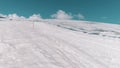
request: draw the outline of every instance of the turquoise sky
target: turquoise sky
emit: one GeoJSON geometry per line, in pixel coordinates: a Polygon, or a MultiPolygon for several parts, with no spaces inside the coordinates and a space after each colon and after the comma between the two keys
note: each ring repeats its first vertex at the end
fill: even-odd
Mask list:
{"type": "Polygon", "coordinates": [[[0,13],[3,14],[7,14],[18,13],[16,14],[21,15],[27,17],[35,13],[38,14],[40,13],[43,18],[50,18],[50,15],[55,13],[56,11],[60,10],[64,10],[64,11],[69,13],[69,12],[73,14],[77,14],[80,13],[85,16],[85,20],[101,22],[116,23],[120,24],[120,0],[0,0],[0,13]]]}

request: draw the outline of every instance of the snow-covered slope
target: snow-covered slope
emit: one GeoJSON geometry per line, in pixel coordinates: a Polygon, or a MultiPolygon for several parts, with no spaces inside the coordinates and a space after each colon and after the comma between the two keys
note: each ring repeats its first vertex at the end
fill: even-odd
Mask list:
{"type": "Polygon", "coordinates": [[[79,21],[51,20],[44,20],[40,22],[30,21],[15,21],[3,20],[5,21],[0,21],[0,68],[119,68],[120,66],[120,25],[107,24],[101,23],[92,23],[85,21],[79,21]]]}
{"type": "Polygon", "coordinates": [[[112,24],[108,24],[95,22],[83,21],[74,21],[66,20],[68,21],[62,20],[51,20],[49,19],[45,21],[48,23],[53,24],[59,27],[65,28],[70,30],[77,31],[89,34],[94,35],[99,35],[109,37],[116,38],[120,38],[120,27],[119,29],[120,25],[112,24]]]}

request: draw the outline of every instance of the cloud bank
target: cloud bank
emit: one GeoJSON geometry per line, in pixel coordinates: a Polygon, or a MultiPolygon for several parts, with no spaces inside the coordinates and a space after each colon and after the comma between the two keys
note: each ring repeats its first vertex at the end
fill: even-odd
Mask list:
{"type": "Polygon", "coordinates": [[[23,16],[19,16],[16,14],[9,14],[7,17],[8,19],[13,20],[24,20],[27,19],[23,16]]]}
{"type": "MultiPolygon", "coordinates": [[[[67,20],[77,19],[82,20],[86,18],[81,14],[80,13],[76,14],[68,13],[62,10],[58,10],[56,13],[51,15],[52,20],[53,19],[66,20],[67,20]]],[[[0,18],[6,18],[10,20],[28,20],[39,21],[43,19],[40,14],[34,14],[30,16],[27,18],[23,16],[18,16],[15,12],[14,14],[4,15],[5,14],[0,14],[0,18]]]]}
{"type": "Polygon", "coordinates": [[[58,12],[50,16],[52,17],[52,18],[65,20],[69,20],[73,18],[73,16],[69,14],[62,10],[58,10],[58,12]]]}
{"type": "Polygon", "coordinates": [[[41,14],[34,14],[27,19],[32,20],[41,20],[43,18],[39,15],[41,14]]]}
{"type": "Polygon", "coordinates": [[[77,14],[66,13],[66,12],[62,10],[58,10],[57,13],[56,13],[50,16],[55,19],[70,20],[72,19],[76,18],[74,19],[84,20],[85,18],[86,17],[79,13],[77,14]]]}

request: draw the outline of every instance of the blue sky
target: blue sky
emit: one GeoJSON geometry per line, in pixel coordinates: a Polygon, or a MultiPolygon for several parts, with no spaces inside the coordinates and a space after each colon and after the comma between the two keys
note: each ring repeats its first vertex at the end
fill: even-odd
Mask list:
{"type": "Polygon", "coordinates": [[[3,14],[10,14],[15,13],[21,16],[23,16],[27,17],[35,13],[35,14],[39,14],[44,18],[50,18],[50,15],[55,13],[59,10],[62,10],[68,13],[76,14],[80,13],[81,14],[85,17],[85,20],[101,22],[113,23],[117,23],[120,24],[120,0],[0,0],[0,13],[3,14]]]}

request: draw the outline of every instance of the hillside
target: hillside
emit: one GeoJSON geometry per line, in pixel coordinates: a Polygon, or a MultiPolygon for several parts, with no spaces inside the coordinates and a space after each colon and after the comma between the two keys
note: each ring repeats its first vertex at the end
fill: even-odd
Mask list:
{"type": "Polygon", "coordinates": [[[110,24],[92,22],[84,21],[80,21],[60,20],[52,20],[48,19],[48,20],[37,21],[21,20],[1,20],[0,23],[0,68],[119,68],[120,66],[120,25],[110,24]]]}

